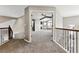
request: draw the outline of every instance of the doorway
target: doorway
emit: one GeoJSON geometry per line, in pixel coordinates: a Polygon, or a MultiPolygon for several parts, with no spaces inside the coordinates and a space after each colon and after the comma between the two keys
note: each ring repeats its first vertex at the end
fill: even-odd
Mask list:
{"type": "Polygon", "coordinates": [[[32,36],[32,41],[40,42],[41,41],[45,41],[43,40],[47,41],[46,40],[48,41],[53,39],[52,34],[53,36],[53,12],[47,12],[49,11],[45,12],[32,12],[31,15],[32,22],[30,23],[32,24],[31,28],[32,32],[31,30],[32,34],[31,32],[32,36]]]}

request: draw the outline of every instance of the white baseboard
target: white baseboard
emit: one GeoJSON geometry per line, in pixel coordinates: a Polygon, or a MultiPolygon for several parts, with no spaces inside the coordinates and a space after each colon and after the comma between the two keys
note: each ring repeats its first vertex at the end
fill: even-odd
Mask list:
{"type": "Polygon", "coordinates": [[[31,43],[31,40],[24,39],[24,41],[28,42],[26,43],[31,43]]]}
{"type": "Polygon", "coordinates": [[[54,40],[53,41],[60,47],[67,53],[69,53],[66,49],[62,47],[59,43],[54,40]]]}

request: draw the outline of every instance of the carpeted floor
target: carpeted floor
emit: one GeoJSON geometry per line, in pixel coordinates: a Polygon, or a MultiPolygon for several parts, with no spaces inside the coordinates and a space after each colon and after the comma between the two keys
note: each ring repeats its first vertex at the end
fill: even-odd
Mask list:
{"type": "Polygon", "coordinates": [[[3,53],[65,53],[65,51],[61,48],[54,42],[52,41],[51,32],[49,31],[40,31],[38,32],[32,32],[32,43],[28,44],[22,39],[18,39],[12,40],[8,42],[7,43],[2,45],[1,47],[0,45],[0,52],[3,53]]]}

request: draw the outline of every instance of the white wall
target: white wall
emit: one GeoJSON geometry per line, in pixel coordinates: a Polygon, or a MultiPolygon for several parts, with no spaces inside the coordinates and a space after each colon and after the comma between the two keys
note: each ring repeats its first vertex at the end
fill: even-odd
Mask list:
{"type": "Polygon", "coordinates": [[[65,17],[63,22],[65,23],[63,23],[64,27],[68,27],[70,25],[74,25],[79,26],[79,16],[74,16],[70,17],[65,17]]]}
{"type": "Polygon", "coordinates": [[[10,25],[12,28],[16,20],[16,18],[7,16],[0,16],[0,28],[4,27],[8,27],[10,25]]]}
{"type": "Polygon", "coordinates": [[[17,39],[23,39],[24,37],[24,24],[25,26],[24,20],[24,16],[21,17],[16,20],[16,22],[13,27],[14,34],[14,38],[17,39]]]}
{"type": "Polygon", "coordinates": [[[56,27],[62,28],[63,26],[63,18],[58,10],[56,10],[56,27]]]}
{"type": "Polygon", "coordinates": [[[0,28],[7,27],[9,27],[9,24],[13,30],[13,26],[16,20],[15,19],[11,19],[11,20],[1,23],[0,24],[0,28]]]}
{"type": "Polygon", "coordinates": [[[13,27],[14,32],[18,33],[19,32],[24,32],[24,16],[21,17],[17,19],[16,18],[16,22],[13,27]]]}

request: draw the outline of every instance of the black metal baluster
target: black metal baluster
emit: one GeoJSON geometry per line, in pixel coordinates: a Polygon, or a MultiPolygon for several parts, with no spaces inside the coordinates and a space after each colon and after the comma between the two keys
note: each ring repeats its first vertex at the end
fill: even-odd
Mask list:
{"type": "Polygon", "coordinates": [[[73,33],[73,54],[74,52],[74,39],[75,41],[74,34],[74,30],[73,33]]]}
{"type": "Polygon", "coordinates": [[[70,32],[70,54],[71,52],[71,30],[70,32]]]}
{"type": "Polygon", "coordinates": [[[64,38],[64,49],[65,47],[65,30],[63,30],[64,35],[63,40],[64,38]]]}
{"type": "Polygon", "coordinates": [[[78,53],[78,33],[76,31],[76,53],[78,53]]]}
{"type": "Polygon", "coordinates": [[[68,31],[65,30],[66,34],[65,32],[66,36],[65,37],[65,44],[67,52],[68,50],[68,31]]]}
{"type": "Polygon", "coordinates": [[[67,51],[69,51],[69,31],[67,31],[67,51]]]}
{"type": "Polygon", "coordinates": [[[64,30],[65,32],[65,50],[67,48],[66,45],[66,30],[64,30]]]}
{"type": "Polygon", "coordinates": [[[2,40],[4,44],[4,36],[3,31],[5,31],[5,29],[2,29],[2,40]]]}
{"type": "Polygon", "coordinates": [[[2,43],[2,28],[1,30],[1,45],[2,43]]]}
{"type": "Polygon", "coordinates": [[[66,30],[66,48],[68,52],[68,32],[66,30]]]}

